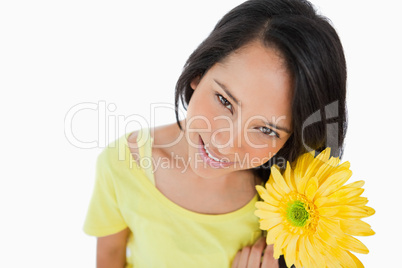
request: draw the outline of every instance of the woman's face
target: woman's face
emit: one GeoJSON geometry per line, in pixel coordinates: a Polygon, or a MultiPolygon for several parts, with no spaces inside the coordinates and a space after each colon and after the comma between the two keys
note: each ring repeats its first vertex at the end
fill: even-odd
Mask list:
{"type": "Polygon", "coordinates": [[[277,51],[271,48],[267,48],[258,42],[253,42],[228,56],[223,61],[212,66],[201,79],[196,79],[191,83],[194,93],[188,106],[186,122],[186,136],[189,146],[190,165],[195,173],[202,177],[209,178],[221,176],[234,171],[248,169],[262,165],[278,152],[290,136],[292,130],[291,121],[291,112],[292,82],[283,60],[277,51]]]}

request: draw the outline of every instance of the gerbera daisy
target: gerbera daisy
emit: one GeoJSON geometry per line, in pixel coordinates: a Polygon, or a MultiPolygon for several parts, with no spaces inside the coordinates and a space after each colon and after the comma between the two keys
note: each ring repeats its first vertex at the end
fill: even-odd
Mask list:
{"type": "Polygon", "coordinates": [[[339,158],[330,157],[330,148],[328,148],[314,158],[315,151],[307,153],[298,158],[294,170],[288,162],[285,170],[282,175],[277,166],[271,167],[271,176],[267,183],[265,188],[261,186],[255,186],[263,201],[256,203],[257,210],[254,214],[260,218],[260,228],[267,231],[267,244],[274,244],[274,257],[278,258],[283,254],[288,268],[293,264],[298,268],[305,267],[364,267],[355,255],[349,251],[368,254],[368,250],[366,246],[353,236],[366,236],[375,234],[369,225],[360,219],[373,215],[375,212],[373,208],[366,206],[368,199],[360,196],[363,192],[364,181],[358,181],[344,185],[352,175],[349,162],[340,163],[339,158]]]}

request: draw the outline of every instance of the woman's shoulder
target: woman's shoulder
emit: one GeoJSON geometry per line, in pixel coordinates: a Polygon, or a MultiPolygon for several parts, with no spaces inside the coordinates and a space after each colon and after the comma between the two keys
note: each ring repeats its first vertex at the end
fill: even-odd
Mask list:
{"type": "Polygon", "coordinates": [[[127,136],[127,145],[129,149],[130,153],[133,157],[133,158],[137,163],[138,165],[139,158],[138,160],[139,154],[138,142],[137,141],[140,130],[137,130],[132,132],[127,136]]]}
{"type": "Polygon", "coordinates": [[[155,186],[157,178],[161,176],[164,177],[171,175],[170,167],[174,166],[166,163],[172,161],[171,154],[174,151],[171,140],[174,140],[174,124],[150,128],[145,128],[132,132],[127,138],[128,147],[130,151],[132,161],[134,161],[137,166],[143,169],[147,176],[155,186]],[[163,162],[164,168],[162,169],[158,168],[163,162]],[[163,171],[161,175],[161,171],[163,171]]]}
{"type": "Polygon", "coordinates": [[[144,128],[134,131],[127,137],[127,140],[130,151],[133,155],[137,156],[141,154],[140,149],[143,146],[150,143],[152,147],[152,155],[164,156],[168,156],[172,149],[177,143],[181,141],[182,135],[176,123],[170,123],[172,124],[163,125],[154,127],[144,128]]]}
{"type": "Polygon", "coordinates": [[[131,155],[132,159],[134,159],[139,166],[141,158],[152,158],[155,150],[153,145],[154,143],[154,128],[142,128],[137,130],[130,133],[127,137],[127,146],[131,155]]]}
{"type": "Polygon", "coordinates": [[[124,133],[110,143],[102,150],[98,156],[96,165],[97,169],[97,173],[101,176],[106,176],[116,182],[129,182],[131,178],[145,175],[151,178],[152,174],[147,166],[143,164],[150,162],[142,161],[143,158],[150,157],[150,144],[140,144],[144,141],[140,137],[145,135],[140,133],[147,131],[143,129],[139,129],[134,131],[124,133]]]}
{"type": "Polygon", "coordinates": [[[128,141],[127,139],[133,132],[123,134],[121,135],[110,142],[104,147],[98,155],[97,159],[98,165],[112,167],[121,164],[130,160],[130,155],[128,151],[128,141]]]}

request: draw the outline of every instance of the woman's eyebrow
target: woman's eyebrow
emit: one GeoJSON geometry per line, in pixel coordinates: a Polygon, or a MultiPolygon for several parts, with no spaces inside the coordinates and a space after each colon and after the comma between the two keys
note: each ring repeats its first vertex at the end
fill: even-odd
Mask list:
{"type": "Polygon", "coordinates": [[[278,126],[272,123],[265,121],[263,121],[266,125],[271,127],[285,132],[289,134],[291,134],[291,130],[290,130],[287,128],[282,126],[278,126]]]}
{"type": "Polygon", "coordinates": [[[239,106],[241,106],[240,101],[238,101],[238,99],[232,95],[230,91],[228,90],[226,86],[215,79],[213,79],[215,83],[219,85],[232,100],[239,106]]]}

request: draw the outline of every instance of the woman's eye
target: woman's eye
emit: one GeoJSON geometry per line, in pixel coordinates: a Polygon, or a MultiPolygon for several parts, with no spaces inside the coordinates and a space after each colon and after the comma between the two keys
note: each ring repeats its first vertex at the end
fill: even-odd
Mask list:
{"type": "Polygon", "coordinates": [[[259,130],[264,134],[270,136],[274,136],[278,138],[279,138],[279,137],[278,133],[277,133],[271,129],[266,127],[260,127],[259,130]]]}
{"type": "Polygon", "coordinates": [[[218,94],[217,95],[219,99],[219,100],[223,106],[227,108],[232,112],[232,105],[226,98],[225,99],[222,95],[218,94]]]}

